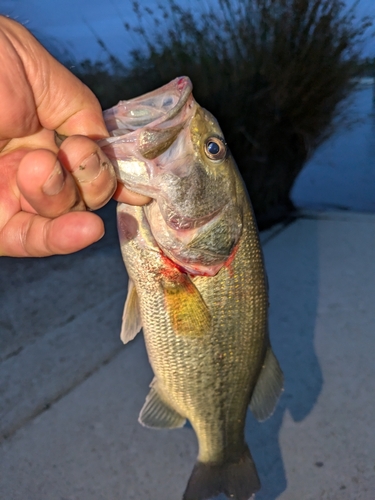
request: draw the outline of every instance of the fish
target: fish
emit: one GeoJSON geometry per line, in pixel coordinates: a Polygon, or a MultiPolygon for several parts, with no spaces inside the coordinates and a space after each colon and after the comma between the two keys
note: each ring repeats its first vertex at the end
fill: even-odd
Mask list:
{"type": "Polygon", "coordinates": [[[263,421],[272,414],[283,388],[283,374],[271,347],[268,329],[268,287],[259,235],[248,194],[217,120],[196,102],[192,93],[192,83],[188,77],[179,77],[162,87],[139,97],[124,101],[103,113],[110,136],[99,143],[114,165],[119,180],[131,191],[151,197],[152,202],[142,207],[118,203],[117,220],[121,251],[129,278],[120,339],[126,344],[133,339],[142,327],[149,360],[155,374],[138,421],[146,427],[161,429],[181,428],[189,421],[196,434],[199,448],[197,460],[183,495],[183,500],[205,500],[222,493],[233,500],[249,500],[260,488],[260,480],[245,437],[245,422],[248,406],[258,420],[263,421]]]}

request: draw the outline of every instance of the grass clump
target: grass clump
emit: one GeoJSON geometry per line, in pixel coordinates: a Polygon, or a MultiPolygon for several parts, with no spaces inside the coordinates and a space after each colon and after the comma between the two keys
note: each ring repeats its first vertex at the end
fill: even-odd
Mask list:
{"type": "Polygon", "coordinates": [[[360,43],[369,24],[367,19],[355,20],[355,4],[350,10],[339,0],[219,0],[201,3],[194,13],[190,7],[182,7],[173,0],[169,0],[153,10],[146,8],[142,10],[137,1],[132,3],[138,18],[138,26],[125,28],[140,37],[142,49],[132,52],[130,65],[125,66],[112,56],[107,65],[85,62],[76,72],[96,93],[104,107],[156,88],[180,75],[188,75],[193,81],[195,99],[215,115],[221,126],[247,186],[261,228],[283,218],[294,209],[289,196],[294,182],[310,154],[333,130],[332,124],[344,99],[350,94],[360,73],[360,43]]]}

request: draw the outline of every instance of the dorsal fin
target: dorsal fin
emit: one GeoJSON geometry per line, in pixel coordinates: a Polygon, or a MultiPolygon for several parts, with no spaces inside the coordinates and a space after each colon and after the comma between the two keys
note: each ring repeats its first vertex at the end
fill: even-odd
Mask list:
{"type": "Polygon", "coordinates": [[[270,346],[267,350],[262,368],[252,395],[250,403],[250,409],[257,420],[261,421],[265,420],[272,415],[283,389],[283,374],[276,358],[270,346]]]}
{"type": "Polygon", "coordinates": [[[132,280],[129,277],[128,288],[128,292],[124,307],[124,310],[122,320],[122,324],[120,337],[123,343],[125,344],[134,339],[136,335],[142,327],[142,323],[139,305],[139,301],[135,286],[132,280]]]}

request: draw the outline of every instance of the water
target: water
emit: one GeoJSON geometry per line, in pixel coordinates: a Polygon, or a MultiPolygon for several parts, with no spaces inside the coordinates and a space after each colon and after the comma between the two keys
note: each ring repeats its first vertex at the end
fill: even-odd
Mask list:
{"type": "Polygon", "coordinates": [[[352,102],[348,110],[349,117],[357,121],[350,129],[342,129],[338,131],[318,149],[302,171],[297,179],[292,192],[292,199],[298,207],[308,208],[339,209],[369,212],[375,212],[375,121],[374,88],[370,85],[355,92],[352,102]]]}

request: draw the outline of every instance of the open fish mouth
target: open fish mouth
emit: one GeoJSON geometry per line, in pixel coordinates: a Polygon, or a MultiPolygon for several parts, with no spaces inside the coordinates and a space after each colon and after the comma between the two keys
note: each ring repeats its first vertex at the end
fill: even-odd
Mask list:
{"type": "Polygon", "coordinates": [[[111,136],[118,137],[147,126],[154,128],[172,120],[180,113],[190,97],[192,97],[192,84],[189,78],[184,76],[176,79],[161,88],[134,99],[127,101],[120,101],[117,106],[103,112],[107,128],[111,136]]]}
{"type": "Polygon", "coordinates": [[[188,77],[179,77],[161,88],[134,99],[121,101],[111,109],[104,111],[103,115],[110,137],[98,141],[99,146],[103,149],[114,165],[117,177],[129,190],[155,198],[158,190],[153,181],[154,175],[153,170],[159,163],[153,161],[167,151],[181,134],[187,120],[191,118],[192,108],[195,102],[192,93],[192,83],[188,77]]]}

